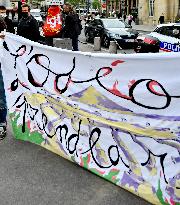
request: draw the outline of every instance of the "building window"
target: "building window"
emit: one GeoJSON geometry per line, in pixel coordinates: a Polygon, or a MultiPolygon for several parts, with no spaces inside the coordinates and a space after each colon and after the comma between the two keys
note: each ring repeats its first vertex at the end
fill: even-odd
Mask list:
{"type": "Polygon", "coordinates": [[[154,0],[149,0],[149,16],[154,16],[154,0]]]}

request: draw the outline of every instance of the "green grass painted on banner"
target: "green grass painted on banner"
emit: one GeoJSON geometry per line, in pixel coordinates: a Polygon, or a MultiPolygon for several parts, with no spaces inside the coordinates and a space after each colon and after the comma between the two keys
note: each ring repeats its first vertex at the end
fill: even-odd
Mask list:
{"type": "MultiPolygon", "coordinates": [[[[160,185],[160,181],[159,179],[158,185],[158,189],[156,193],[157,198],[158,198],[162,205],[168,205],[170,204],[164,201],[164,200],[162,191],[160,185]]],[[[180,205],[180,203],[176,202],[174,202],[174,205],[180,205]]]]}
{"type": "Polygon", "coordinates": [[[16,112],[15,112],[11,114],[10,115],[10,116],[12,124],[13,131],[16,139],[27,141],[40,145],[44,140],[42,136],[39,132],[35,131],[31,132],[30,131],[27,125],[27,122],[25,125],[25,131],[23,134],[22,129],[22,125],[17,125],[17,122],[20,116],[20,114],[19,114],[16,116],[15,117],[16,112]]]}

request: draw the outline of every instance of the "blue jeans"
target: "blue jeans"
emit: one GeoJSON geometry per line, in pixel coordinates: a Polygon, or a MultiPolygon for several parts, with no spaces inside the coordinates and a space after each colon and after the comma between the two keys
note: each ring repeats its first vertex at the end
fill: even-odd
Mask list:
{"type": "Polygon", "coordinates": [[[6,99],[4,87],[3,76],[2,78],[1,63],[0,66],[0,123],[4,123],[6,122],[7,108],[6,103],[6,99]]]}

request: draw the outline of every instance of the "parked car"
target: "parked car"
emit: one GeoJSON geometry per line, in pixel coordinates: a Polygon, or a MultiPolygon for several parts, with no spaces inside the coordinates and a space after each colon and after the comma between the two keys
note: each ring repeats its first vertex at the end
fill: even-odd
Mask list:
{"type": "Polygon", "coordinates": [[[162,24],[158,25],[154,31],[149,34],[141,36],[137,36],[139,37],[136,39],[135,49],[134,50],[138,53],[157,52],[180,52],[180,23],[170,23],[168,24],[162,24]]]}
{"type": "Polygon", "coordinates": [[[110,43],[110,41],[114,40],[122,47],[124,47],[128,45],[132,45],[137,37],[139,33],[130,26],[128,24],[121,20],[113,18],[101,18],[103,19],[98,18],[96,19],[94,19],[87,23],[86,23],[84,31],[85,33],[86,41],[89,42],[93,42],[94,38],[98,36],[101,38],[102,45],[103,45],[106,47],[108,47],[110,43]]]}
{"type": "Polygon", "coordinates": [[[43,20],[41,14],[41,10],[39,9],[31,9],[30,12],[32,16],[36,19],[40,27],[41,26],[43,25],[43,20]]]}

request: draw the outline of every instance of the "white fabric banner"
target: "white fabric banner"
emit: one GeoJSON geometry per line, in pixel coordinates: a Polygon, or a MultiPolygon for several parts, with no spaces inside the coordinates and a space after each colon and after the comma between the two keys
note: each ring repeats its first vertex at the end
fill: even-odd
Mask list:
{"type": "Polygon", "coordinates": [[[98,54],[75,52],[54,48],[38,44],[12,34],[7,33],[4,43],[3,56],[1,60],[8,106],[15,138],[29,141],[40,145],[86,168],[96,174],[134,193],[155,204],[175,204],[180,202],[180,158],[179,154],[180,148],[180,67],[180,53],[138,54],[121,54],[117,55],[107,54],[98,54]]]}

